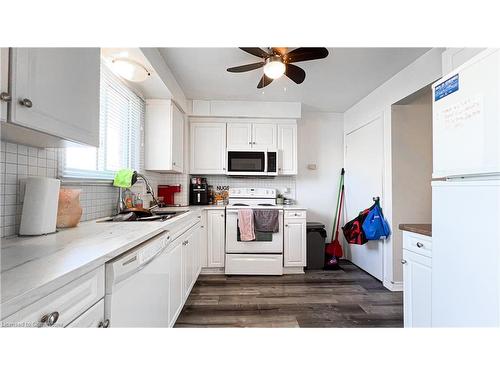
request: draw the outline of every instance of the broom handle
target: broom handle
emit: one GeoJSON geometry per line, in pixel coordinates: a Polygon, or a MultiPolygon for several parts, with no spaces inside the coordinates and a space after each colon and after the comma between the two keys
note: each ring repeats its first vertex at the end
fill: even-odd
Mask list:
{"type": "Polygon", "coordinates": [[[335,231],[336,227],[338,232],[338,225],[340,218],[340,216],[337,220],[337,212],[338,212],[341,199],[341,194],[343,189],[344,183],[344,177],[345,171],[343,167],[341,171],[341,176],[339,186],[339,192],[337,202],[332,230],[332,234],[331,241],[333,242],[335,235],[335,231]]]}
{"type": "Polygon", "coordinates": [[[342,207],[344,195],[344,186],[343,184],[341,188],[340,201],[338,213],[338,216],[336,232],[338,233],[339,229],[339,226],[341,218],[342,207]]]}

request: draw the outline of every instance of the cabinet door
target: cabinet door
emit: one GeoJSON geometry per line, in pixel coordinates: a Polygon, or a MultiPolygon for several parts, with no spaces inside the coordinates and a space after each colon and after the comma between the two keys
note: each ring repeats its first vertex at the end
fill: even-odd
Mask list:
{"type": "Polygon", "coordinates": [[[306,219],[285,219],[284,238],[284,266],[306,266],[306,219]]]}
{"type": "MultiPolygon", "coordinates": [[[[0,93],[4,93],[9,94],[8,81],[8,48],[0,48],[0,93]]],[[[0,121],[7,121],[7,102],[0,99],[0,121]]]]}
{"type": "Polygon", "coordinates": [[[212,210],[207,212],[207,240],[208,254],[207,267],[224,267],[225,245],[225,214],[224,210],[212,210]]]}
{"type": "Polygon", "coordinates": [[[177,318],[180,313],[183,306],[183,274],[182,253],[183,249],[182,240],[172,244],[173,248],[169,254],[169,276],[170,280],[169,291],[169,325],[170,327],[174,325],[177,318]]]}
{"type": "Polygon", "coordinates": [[[252,127],[252,147],[256,149],[277,149],[277,128],[275,124],[265,123],[254,123],[252,127]]]}
{"type": "Polygon", "coordinates": [[[201,222],[199,234],[199,244],[200,264],[200,268],[202,267],[206,267],[208,266],[207,243],[207,212],[205,209],[201,214],[201,222]]]}
{"type": "Polygon", "coordinates": [[[404,327],[431,327],[431,282],[432,276],[431,258],[420,255],[407,250],[403,250],[403,261],[404,299],[404,327]]]}
{"type": "Polygon", "coordinates": [[[297,124],[280,124],[278,127],[278,134],[279,166],[278,170],[279,174],[286,175],[297,175],[297,124]]]}
{"type": "Polygon", "coordinates": [[[104,322],[104,299],[102,299],[77,318],[66,327],[70,328],[96,328],[101,327],[104,322]]]}
{"type": "Polygon", "coordinates": [[[13,48],[11,55],[11,87],[12,101],[10,115],[10,122],[65,139],[97,147],[99,146],[100,48],[13,48]],[[19,104],[24,100],[25,104],[19,104]]]}
{"type": "Polygon", "coordinates": [[[226,174],[226,123],[191,123],[190,146],[190,174],[226,174]]]}
{"type": "Polygon", "coordinates": [[[243,150],[252,148],[252,123],[227,123],[227,149],[234,149],[243,150]]]}
{"type": "Polygon", "coordinates": [[[184,146],[183,148],[184,140],[184,116],[182,112],[178,109],[176,105],[172,103],[172,170],[179,172],[183,172],[183,154],[184,146]]]}

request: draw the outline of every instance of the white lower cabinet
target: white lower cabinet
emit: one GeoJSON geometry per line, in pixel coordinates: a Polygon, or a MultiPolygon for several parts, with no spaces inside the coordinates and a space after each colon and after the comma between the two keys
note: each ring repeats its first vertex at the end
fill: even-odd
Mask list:
{"type": "Polygon", "coordinates": [[[225,210],[216,210],[207,210],[207,267],[224,267],[225,255],[225,210]]]}
{"type": "Polygon", "coordinates": [[[169,254],[168,265],[169,263],[169,278],[170,282],[168,295],[169,301],[169,327],[173,326],[182,309],[184,297],[183,292],[183,279],[182,256],[183,247],[181,238],[170,245],[172,249],[169,254]]]}
{"type": "Polygon", "coordinates": [[[91,307],[85,312],[67,326],[69,328],[107,328],[108,322],[104,320],[104,299],[102,299],[91,307]]]}
{"type": "MultiPolygon", "coordinates": [[[[424,236],[420,236],[421,240],[417,242],[420,246],[414,251],[404,248],[402,261],[403,265],[403,272],[404,288],[403,292],[404,316],[404,327],[431,327],[431,307],[432,263],[432,258],[422,254],[425,254],[424,244],[430,244],[430,237],[424,236]]],[[[406,239],[413,238],[418,238],[419,236],[412,233],[404,232],[405,239],[404,244],[411,243],[406,239]]]]}
{"type": "Polygon", "coordinates": [[[306,213],[304,210],[292,211],[285,211],[284,228],[284,267],[302,267],[306,266],[306,213]]]}
{"type": "Polygon", "coordinates": [[[45,296],[36,302],[24,308],[9,316],[2,321],[2,326],[7,327],[64,327],[68,326],[88,310],[93,305],[104,297],[105,290],[104,279],[104,266],[102,266],[86,274],[45,296]]]}

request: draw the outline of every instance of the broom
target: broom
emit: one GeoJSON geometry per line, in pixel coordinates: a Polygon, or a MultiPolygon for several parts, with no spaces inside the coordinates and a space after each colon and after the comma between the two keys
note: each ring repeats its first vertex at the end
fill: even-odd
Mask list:
{"type": "MultiPolygon", "coordinates": [[[[339,258],[343,256],[343,250],[341,245],[338,239],[339,237],[339,226],[341,217],[342,207],[344,195],[344,169],[342,168],[341,176],[341,180],[339,190],[339,195],[337,207],[338,207],[338,214],[335,219],[334,226],[335,231],[335,235],[332,239],[331,243],[327,244],[325,250],[329,255],[339,258]]],[[[337,209],[336,212],[337,215],[337,209]]]]}

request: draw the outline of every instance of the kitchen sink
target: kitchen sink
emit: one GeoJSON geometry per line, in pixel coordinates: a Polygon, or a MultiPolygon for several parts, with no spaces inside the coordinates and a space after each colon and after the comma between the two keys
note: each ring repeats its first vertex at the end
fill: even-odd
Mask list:
{"type": "Polygon", "coordinates": [[[152,211],[151,215],[144,216],[140,216],[132,212],[124,213],[109,217],[97,220],[98,223],[107,222],[133,222],[156,221],[165,221],[182,214],[188,212],[188,210],[174,211],[170,210],[158,209],[152,211]]]}

